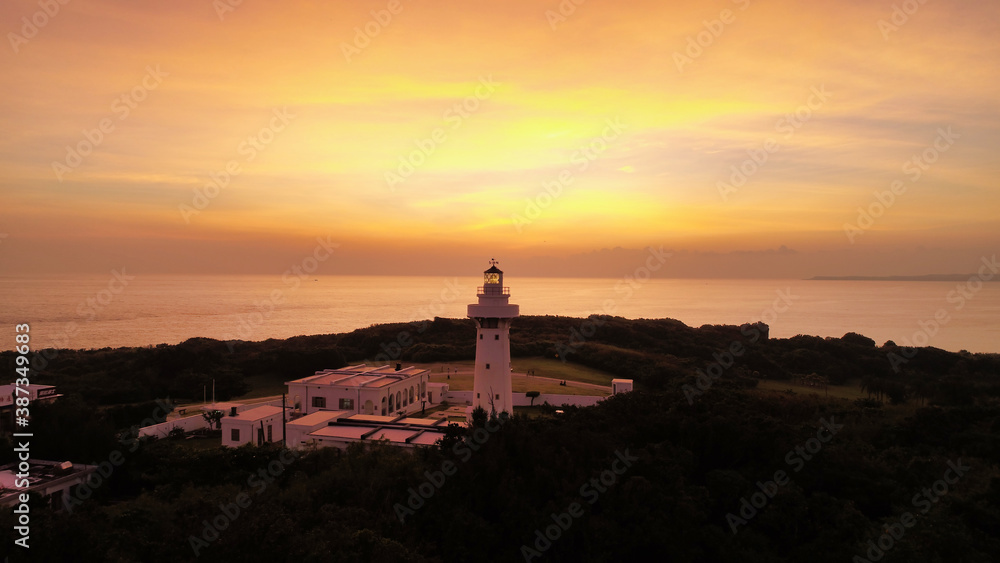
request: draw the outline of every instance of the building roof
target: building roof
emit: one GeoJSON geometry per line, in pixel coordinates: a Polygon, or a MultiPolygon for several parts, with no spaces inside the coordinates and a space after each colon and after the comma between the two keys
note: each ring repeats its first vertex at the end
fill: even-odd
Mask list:
{"type": "Polygon", "coordinates": [[[341,423],[323,427],[312,432],[308,436],[320,439],[329,439],[350,441],[377,440],[385,439],[394,444],[401,445],[409,444],[430,446],[445,436],[444,430],[438,428],[400,427],[376,425],[355,425],[341,423]]]}
{"type": "Polygon", "coordinates": [[[444,437],[444,432],[426,431],[412,438],[409,443],[416,445],[430,446],[434,444],[439,440],[444,437]]]}
{"type": "Polygon", "coordinates": [[[287,426],[298,426],[309,427],[324,424],[332,420],[336,420],[341,417],[349,415],[353,411],[330,411],[320,410],[287,422],[287,426]]]}
{"type": "Polygon", "coordinates": [[[446,420],[442,418],[431,419],[423,418],[404,418],[396,422],[419,427],[434,427],[442,425],[446,420]]]}
{"type": "Polygon", "coordinates": [[[226,417],[222,420],[254,421],[281,414],[283,410],[282,407],[266,405],[244,411],[233,417],[226,417]]]}
{"type": "Polygon", "coordinates": [[[361,422],[384,423],[390,423],[395,421],[400,417],[395,415],[391,416],[383,415],[354,414],[346,418],[348,422],[361,422]]]}
{"type": "Polygon", "coordinates": [[[337,369],[330,369],[318,371],[312,376],[288,382],[285,385],[298,384],[319,385],[356,388],[379,388],[388,386],[403,380],[429,373],[429,370],[411,366],[397,370],[394,366],[386,365],[375,367],[370,367],[363,364],[337,369]]]}
{"type": "Polygon", "coordinates": [[[334,426],[326,426],[310,433],[310,436],[325,438],[335,438],[359,440],[366,434],[372,432],[373,427],[355,426],[336,425],[334,426]]]}
{"type": "Polygon", "coordinates": [[[367,438],[373,440],[387,439],[391,442],[407,442],[409,438],[413,437],[420,431],[416,429],[392,428],[382,428],[367,438]]]}
{"type": "Polygon", "coordinates": [[[16,504],[21,493],[36,493],[45,495],[54,490],[62,490],[64,483],[71,483],[75,484],[77,479],[85,478],[96,470],[96,466],[32,459],[26,460],[29,465],[28,476],[29,487],[25,488],[15,488],[16,474],[19,470],[18,463],[11,463],[0,467],[0,505],[12,505],[16,504]]]}

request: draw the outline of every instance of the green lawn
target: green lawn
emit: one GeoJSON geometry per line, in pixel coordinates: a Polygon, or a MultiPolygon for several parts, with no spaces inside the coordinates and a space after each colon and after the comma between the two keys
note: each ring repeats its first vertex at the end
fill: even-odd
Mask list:
{"type": "Polygon", "coordinates": [[[512,370],[516,373],[525,373],[532,369],[535,376],[575,381],[605,386],[610,386],[614,376],[605,372],[571,363],[565,363],[555,359],[538,357],[512,358],[512,370]]]}
{"type": "MultiPolygon", "coordinates": [[[[550,359],[536,358],[512,358],[512,369],[514,373],[512,380],[512,390],[516,393],[524,393],[528,391],[538,391],[542,393],[574,395],[604,395],[608,393],[604,390],[582,387],[562,386],[555,381],[543,378],[571,381],[604,386],[610,386],[613,376],[598,370],[550,359]],[[532,369],[534,375],[526,376],[517,374],[524,374],[532,369]]],[[[413,366],[431,370],[431,382],[447,382],[452,390],[472,390],[474,381],[473,371],[474,361],[446,362],[421,364],[417,363],[405,363],[413,366]]]]}
{"type": "Polygon", "coordinates": [[[250,386],[251,390],[242,396],[232,399],[234,401],[244,401],[251,399],[274,396],[287,392],[287,388],[284,383],[286,379],[272,375],[255,375],[245,378],[246,383],[250,386]]]}
{"type": "MultiPolygon", "coordinates": [[[[539,357],[528,357],[524,358],[512,358],[511,363],[513,373],[525,373],[532,370],[535,376],[587,383],[605,386],[610,386],[614,376],[605,372],[571,363],[564,363],[559,360],[539,357]]],[[[405,363],[405,365],[411,365],[431,370],[436,381],[438,374],[447,374],[447,368],[471,372],[474,367],[474,361],[468,360],[455,362],[415,363],[405,363]]]]}

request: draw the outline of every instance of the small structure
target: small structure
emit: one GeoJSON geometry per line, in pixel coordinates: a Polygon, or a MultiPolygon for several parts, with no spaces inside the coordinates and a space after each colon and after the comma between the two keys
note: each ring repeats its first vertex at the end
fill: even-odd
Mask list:
{"type": "Polygon", "coordinates": [[[427,392],[427,404],[436,404],[442,402],[444,398],[449,392],[450,386],[448,383],[438,382],[428,382],[426,386],[427,392]]]}
{"type": "Polygon", "coordinates": [[[361,364],[340,369],[330,369],[317,372],[312,376],[286,383],[296,411],[308,414],[324,410],[348,411],[359,414],[391,416],[399,413],[408,414],[421,410],[428,403],[426,386],[429,378],[429,370],[412,367],[403,368],[400,363],[394,368],[388,365],[373,367],[361,364]]]}
{"type": "Polygon", "coordinates": [[[46,402],[51,402],[62,396],[56,392],[56,388],[50,385],[30,384],[21,387],[26,390],[27,394],[17,391],[15,384],[0,385],[0,430],[7,433],[16,432],[15,425],[15,400],[19,397],[28,398],[31,403],[46,402]]]}
{"type": "Polygon", "coordinates": [[[445,436],[445,428],[448,422],[446,418],[429,419],[359,414],[316,412],[289,423],[289,435],[288,448],[302,448],[314,443],[317,447],[336,447],[345,450],[352,442],[364,442],[385,441],[394,446],[404,447],[431,446],[445,436]],[[292,440],[292,426],[296,426],[294,442],[292,440]],[[318,415],[328,416],[325,422],[318,415]],[[308,428],[308,432],[299,434],[308,428]]]}
{"type": "Polygon", "coordinates": [[[266,405],[247,410],[234,416],[227,416],[221,419],[222,431],[222,446],[237,447],[249,443],[260,445],[267,443],[283,441],[283,408],[276,406],[266,405]]]}
{"type": "Polygon", "coordinates": [[[311,443],[316,443],[316,439],[310,436],[311,433],[327,426],[331,423],[335,423],[340,418],[348,416],[352,413],[346,411],[317,411],[286,423],[286,447],[296,449],[301,448],[311,443]]]}
{"type": "Polygon", "coordinates": [[[620,393],[625,393],[633,391],[633,379],[612,379],[612,395],[616,395],[620,393]]]}
{"type": "MultiPolygon", "coordinates": [[[[73,487],[81,485],[97,470],[97,466],[32,459],[0,466],[0,506],[16,506],[22,493],[40,496],[55,510],[63,510],[74,491],[73,487]],[[18,487],[25,479],[27,480],[28,487],[18,487]]],[[[31,504],[32,509],[39,507],[35,504],[31,504]]]]}

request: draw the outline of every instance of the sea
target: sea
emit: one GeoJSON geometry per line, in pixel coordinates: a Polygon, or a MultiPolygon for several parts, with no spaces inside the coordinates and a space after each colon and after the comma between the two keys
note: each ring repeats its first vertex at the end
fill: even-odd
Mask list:
{"type": "MultiPolygon", "coordinates": [[[[345,332],[381,323],[406,322],[437,317],[465,318],[467,304],[474,303],[482,277],[321,276],[307,278],[255,275],[204,276],[152,275],[114,272],[93,276],[0,277],[0,337],[14,346],[15,324],[29,324],[32,349],[53,347],[82,349],[176,344],[192,337],[250,340],[345,332]]],[[[872,338],[880,345],[889,339],[901,345],[931,346],[952,351],[1000,353],[1000,283],[901,281],[825,281],[790,279],[768,279],[508,278],[505,282],[522,315],[553,315],[583,317],[593,314],[609,314],[629,318],[671,318],[692,326],[766,321],[772,337],[791,337],[799,334],[838,337],[852,331],[872,338]]]]}

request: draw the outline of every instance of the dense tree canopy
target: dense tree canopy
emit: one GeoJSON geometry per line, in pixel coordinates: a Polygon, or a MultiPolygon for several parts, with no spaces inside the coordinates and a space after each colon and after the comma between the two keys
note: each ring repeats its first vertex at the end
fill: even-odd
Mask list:
{"type": "MultiPolygon", "coordinates": [[[[171,380],[188,369],[230,371],[239,379],[270,373],[287,379],[349,360],[372,359],[406,330],[412,339],[392,360],[471,358],[471,323],[440,318],[425,325],[383,325],[347,334],[236,344],[232,353],[225,344],[202,340],[149,349],[61,351],[42,374],[74,395],[39,410],[35,441],[42,456],[100,463],[115,449],[125,451],[125,463],[70,514],[33,508],[31,556],[36,560],[180,562],[204,557],[214,561],[582,561],[779,562],[916,561],[995,561],[1000,551],[1000,411],[997,356],[879,347],[863,337],[769,339],[744,327],[687,327],[675,321],[605,318],[578,346],[567,343],[582,319],[524,317],[512,333],[514,354],[555,356],[557,349],[573,351],[565,358],[636,380],[642,390],[610,398],[593,408],[547,409],[538,418],[478,419],[475,428],[455,429],[441,446],[407,451],[376,443],[305,452],[290,458],[279,448],[199,449],[182,440],[143,441],[131,451],[114,434],[143,413],[142,405],[93,408],[112,399],[101,387],[108,381],[142,379],[129,399],[143,401],[163,396],[171,380]],[[869,402],[772,392],[754,387],[758,380],[813,376],[821,378],[851,377],[873,395],[869,402]],[[691,396],[701,379],[721,369],[706,390],[691,396]],[[888,354],[908,354],[900,370],[891,369],[888,354]],[[310,352],[296,361],[294,350],[310,352]]],[[[0,546],[12,547],[14,514],[0,510],[0,546]]],[[[22,551],[12,551],[11,562],[26,560],[22,551]]]]}

